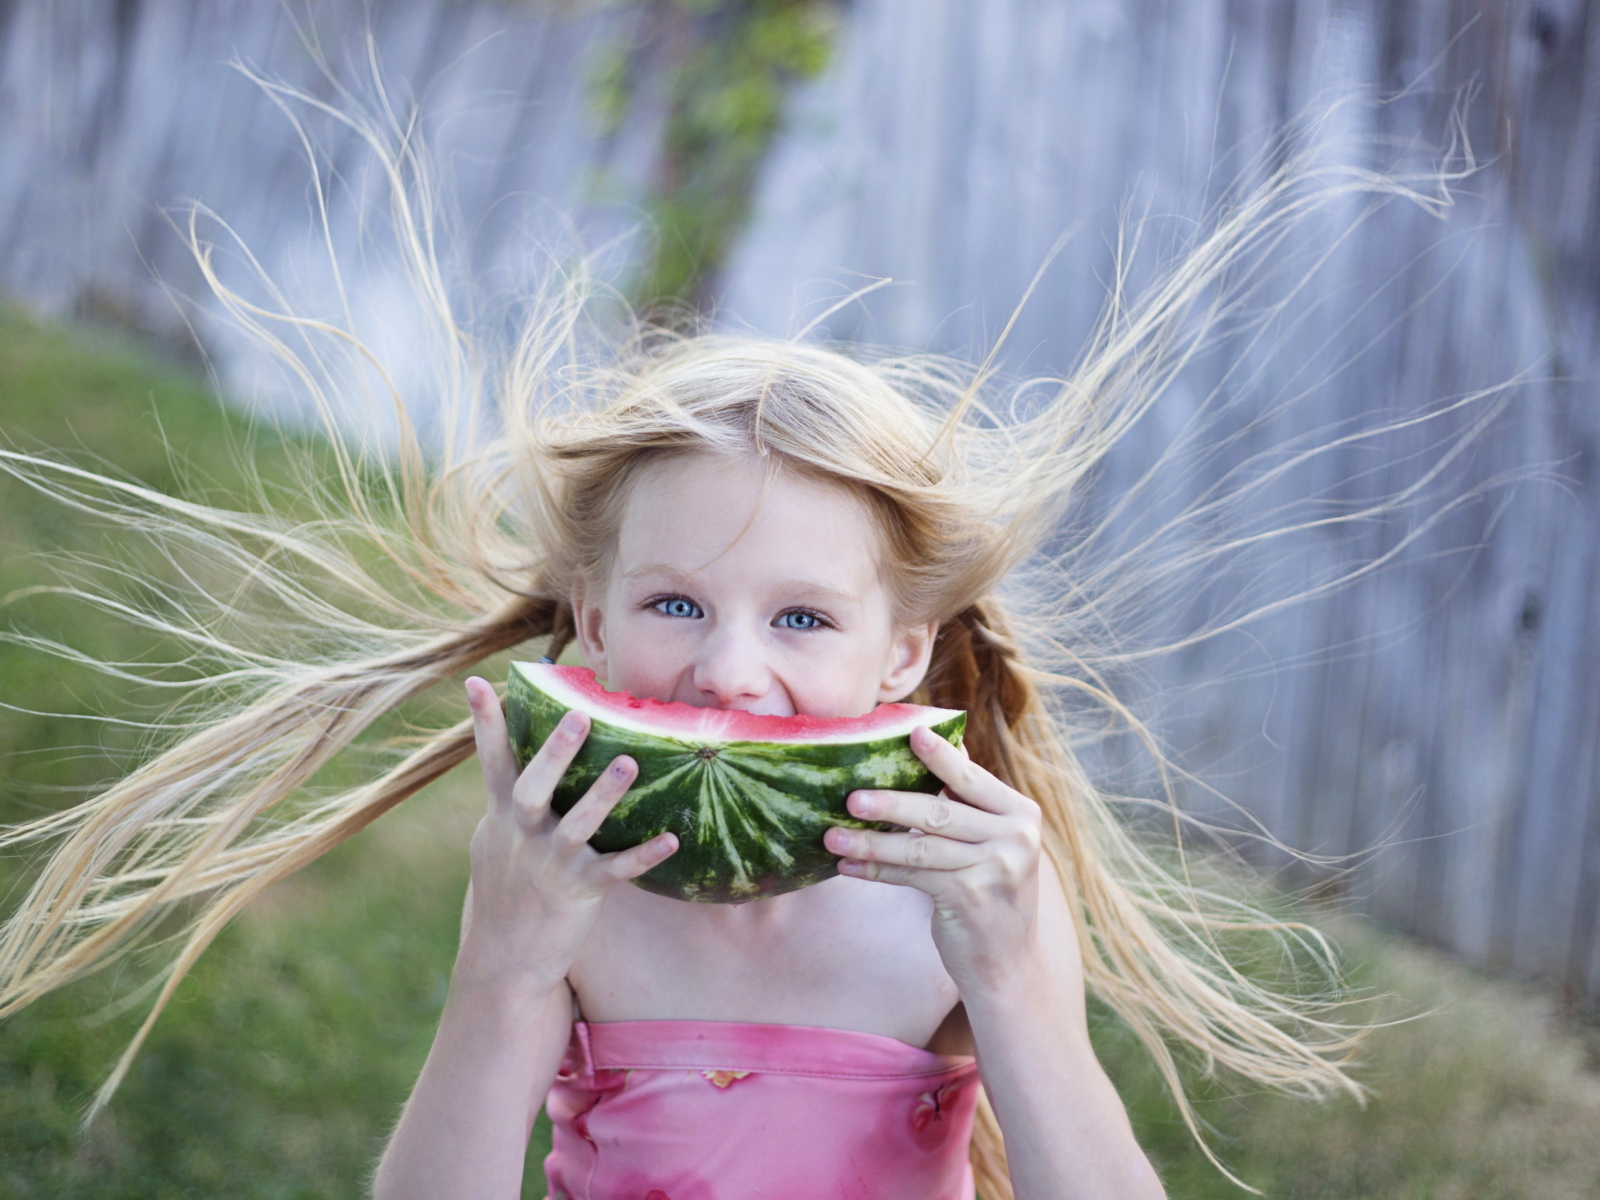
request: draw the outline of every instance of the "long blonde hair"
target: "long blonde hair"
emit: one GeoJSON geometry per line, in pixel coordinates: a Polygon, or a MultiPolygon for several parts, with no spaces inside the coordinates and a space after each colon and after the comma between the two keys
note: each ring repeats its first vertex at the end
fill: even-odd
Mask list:
{"type": "MultiPolygon", "coordinates": [[[[1276,990],[1241,971],[1223,947],[1239,930],[1277,939],[1333,968],[1317,935],[1192,878],[1182,852],[1137,838],[1074,751],[1084,704],[1112,713],[1149,741],[1106,678],[1094,627],[1104,619],[1071,539],[1050,551],[1097,463],[1201,348],[1236,279],[1267,258],[1298,220],[1339,195],[1396,193],[1432,207],[1441,197],[1373,176],[1327,176],[1292,160],[1232,207],[1135,303],[1116,285],[1102,321],[1071,377],[1005,391],[988,370],[930,356],[860,356],[796,339],[680,332],[625,321],[610,339],[592,323],[582,283],[547,288],[504,356],[460,328],[434,238],[424,159],[376,122],[345,116],[387,167],[403,260],[437,333],[439,438],[425,448],[406,398],[348,326],[252,304],[220,278],[196,225],[190,229],[201,271],[235,320],[288,365],[322,415],[327,439],[307,457],[300,514],[236,511],[170,496],[49,457],[0,450],[0,467],[67,504],[153,539],[176,568],[152,605],[82,587],[74,595],[182,641],[208,669],[192,686],[194,701],[143,765],[81,805],[3,831],[0,846],[51,845],[51,852],[0,936],[0,1017],[121,957],[182,905],[186,929],[147,1018],[94,1100],[90,1117],[108,1101],[179,981],[225,925],[264,890],[332,849],[474,753],[469,721],[436,725],[377,777],[350,789],[313,790],[313,777],[385,717],[503,651],[556,654],[572,637],[567,601],[577,574],[602,568],[629,482],[649,460],[690,451],[759,456],[852,489],[878,519],[901,620],[940,622],[931,668],[915,699],[968,711],[967,743],[975,759],[1043,806],[1047,851],[1073,898],[1088,987],[1139,1037],[1204,1147],[1183,1079],[1182,1048],[1247,1080],[1311,1097],[1362,1092],[1347,1070],[1360,1027],[1336,1021],[1328,995],[1276,990]],[[394,403],[396,442],[387,454],[360,447],[341,429],[336,385],[313,341],[345,348],[377,372],[394,403]]],[[[993,1200],[1010,1197],[999,1127],[984,1104],[971,1150],[981,1193],[993,1200]]],[[[1169,794],[1152,800],[1182,824],[1169,794]]]]}

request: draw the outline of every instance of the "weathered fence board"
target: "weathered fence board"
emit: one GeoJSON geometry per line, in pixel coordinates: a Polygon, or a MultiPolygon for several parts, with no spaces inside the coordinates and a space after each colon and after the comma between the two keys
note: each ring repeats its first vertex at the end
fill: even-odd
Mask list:
{"type": "MultiPolygon", "coordinates": [[[[482,293],[511,295],[549,268],[547,257],[629,242],[656,161],[662,108],[647,85],[618,128],[607,130],[594,113],[592,79],[597,53],[632,41],[640,12],[627,7],[508,4],[500,0],[410,0],[301,6],[269,0],[92,0],[71,5],[0,3],[0,287],[47,312],[109,319],[181,340],[191,324],[233,399],[292,406],[296,400],[270,356],[217,312],[180,231],[197,200],[227,222],[289,300],[309,312],[330,313],[343,293],[353,320],[421,409],[434,383],[429,330],[397,255],[382,253],[389,201],[372,156],[351,130],[292,100],[280,107],[231,63],[350,110],[389,102],[397,140],[419,105],[423,119],[405,135],[430,150],[449,203],[460,216],[453,239],[482,293]],[[323,203],[344,278],[333,275],[315,222],[323,203]],[[305,123],[321,159],[317,189],[292,117],[305,123]],[[387,95],[380,95],[366,64],[368,35],[387,95]],[[355,105],[339,100],[333,81],[355,93],[355,105]]],[[[249,284],[243,254],[213,220],[200,233],[217,242],[225,277],[257,301],[273,298],[249,284]]],[[[379,400],[357,419],[383,422],[379,400]]]]}

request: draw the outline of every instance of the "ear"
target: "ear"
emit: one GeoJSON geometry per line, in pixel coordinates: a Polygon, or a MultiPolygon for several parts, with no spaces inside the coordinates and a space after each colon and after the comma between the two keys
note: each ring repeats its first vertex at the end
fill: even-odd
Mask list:
{"type": "Polygon", "coordinates": [[[904,699],[920,685],[928,669],[939,626],[939,622],[929,622],[910,627],[900,632],[892,644],[887,666],[879,688],[879,703],[892,703],[904,699]]]}
{"type": "Polygon", "coordinates": [[[576,637],[584,663],[603,681],[609,680],[604,624],[603,592],[591,586],[580,574],[574,583],[570,601],[576,637]]]}

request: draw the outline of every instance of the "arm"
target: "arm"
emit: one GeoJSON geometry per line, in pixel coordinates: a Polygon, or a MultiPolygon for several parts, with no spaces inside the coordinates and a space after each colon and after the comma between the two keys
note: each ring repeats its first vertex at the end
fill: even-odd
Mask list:
{"type": "Polygon", "coordinates": [[[453,975],[446,1005],[429,1056],[380,1163],[373,1188],[376,1200],[399,1200],[410,1197],[492,1197],[507,1200],[520,1194],[528,1134],[560,1063],[571,1025],[571,1001],[565,982],[540,994],[512,994],[509,990],[463,980],[459,970],[453,975]]]}
{"type": "Polygon", "coordinates": [[[825,840],[841,856],[840,873],[918,888],[934,898],[933,937],[960,992],[973,1035],[982,1077],[1004,1134],[1016,1200],[1158,1200],[1166,1193],[1134,1138],[1125,1108],[1094,1055],[1088,1036],[1081,959],[1069,903],[1054,870],[1042,855],[1039,806],[1001,783],[935,734],[919,729],[912,736],[912,748],[946,785],[946,796],[896,792],[856,792],[848,800],[852,815],[908,826],[908,834],[831,828],[825,840]]]}
{"type": "Polygon", "coordinates": [[[379,1165],[374,1184],[375,1200],[509,1200],[519,1194],[528,1133],[560,1063],[571,1025],[571,996],[564,976],[592,926],[603,895],[611,885],[642,873],[677,849],[668,834],[618,854],[598,855],[586,843],[629,786],[637,770],[632,760],[621,756],[563,818],[550,809],[550,795],[588,733],[584,715],[571,712],[519,777],[499,705],[489,684],[474,678],[467,685],[490,807],[471,840],[472,880],[461,942],[441,1022],[427,1061],[379,1165]]]}
{"type": "Polygon", "coordinates": [[[1136,1142],[1122,1101],[1092,1050],[1088,1033],[1075,932],[1065,896],[1048,858],[1042,860],[1040,906],[1041,952],[1020,963],[1010,977],[996,977],[989,986],[962,989],[985,1085],[1004,1134],[1016,1197],[1160,1198],[1166,1195],[1153,1168],[1136,1142]],[[1060,948],[1071,946],[1070,962],[1060,948]]]}

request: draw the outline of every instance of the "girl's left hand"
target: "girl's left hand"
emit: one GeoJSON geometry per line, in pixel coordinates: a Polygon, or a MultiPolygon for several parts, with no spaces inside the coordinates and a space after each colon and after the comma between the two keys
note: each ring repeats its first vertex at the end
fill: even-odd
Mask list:
{"type": "Polygon", "coordinates": [[[824,834],[826,848],[841,856],[839,874],[917,888],[934,899],[933,936],[947,970],[965,995],[971,987],[995,987],[1038,960],[1041,817],[1039,806],[970,760],[966,752],[920,726],[910,736],[911,749],[946,786],[938,796],[911,792],[866,790],[850,793],[846,807],[855,817],[909,827],[907,832],[885,832],[833,827],[824,834]]]}

